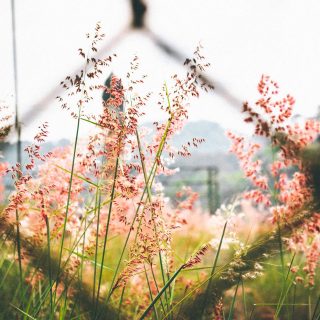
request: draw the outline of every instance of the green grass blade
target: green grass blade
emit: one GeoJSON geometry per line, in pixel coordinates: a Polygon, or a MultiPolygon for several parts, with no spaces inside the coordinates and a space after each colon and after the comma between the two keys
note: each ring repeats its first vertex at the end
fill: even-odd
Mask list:
{"type": "Polygon", "coordinates": [[[114,197],[115,195],[115,188],[117,179],[119,162],[119,155],[116,160],[113,183],[111,193],[110,199],[111,199],[109,206],[107,223],[106,226],[106,233],[104,239],[101,263],[102,268],[100,270],[97,293],[96,301],[95,314],[95,319],[97,319],[97,310],[100,292],[102,279],[103,270],[105,255],[106,251],[106,247],[110,222],[114,197]]]}
{"type": "Polygon", "coordinates": [[[243,279],[241,279],[242,291],[243,302],[244,312],[244,316],[246,320],[247,318],[247,310],[246,297],[244,285],[243,279]]]}
{"type": "Polygon", "coordinates": [[[45,216],[45,220],[47,232],[47,241],[48,259],[48,275],[50,291],[50,319],[54,316],[53,313],[53,300],[52,283],[52,279],[51,262],[51,258],[50,239],[50,230],[49,221],[47,216],[45,216]]]}
{"type": "MultiPolygon", "coordinates": [[[[96,187],[97,188],[101,187],[97,184],[86,178],[75,173],[73,173],[73,176],[87,183],[96,187]]],[[[71,171],[68,170],[58,165],[56,165],[54,166],[69,174],[71,174],[71,171]]]]}
{"type": "Polygon", "coordinates": [[[93,304],[95,301],[95,296],[96,280],[97,270],[96,265],[97,267],[98,252],[99,236],[100,216],[100,212],[101,194],[99,190],[98,191],[96,194],[96,201],[95,209],[98,204],[98,214],[97,218],[96,235],[96,246],[95,250],[94,267],[93,286],[93,294],[92,292],[93,298],[93,304]]]}
{"type": "MultiPolygon", "coordinates": [[[[149,280],[146,268],[145,269],[145,265],[144,264],[144,269],[146,277],[149,293],[150,298],[151,302],[155,301],[153,299],[152,291],[151,289],[149,280]]],[[[155,304],[153,304],[153,308],[155,317],[157,320],[158,318],[157,310],[155,304]]]]}
{"type": "Polygon", "coordinates": [[[138,319],[142,320],[147,316],[149,312],[153,307],[155,303],[159,300],[162,295],[178,275],[179,274],[183,267],[182,265],[172,276],[166,284],[160,291],[157,295],[152,302],[143,313],[141,317],[138,319]]]}
{"type": "Polygon", "coordinates": [[[238,288],[241,280],[241,278],[240,278],[237,284],[233,298],[230,309],[228,317],[228,320],[232,320],[233,318],[234,309],[235,305],[235,300],[236,302],[238,288]]]}
{"type": "MultiPolygon", "coordinates": [[[[72,184],[73,180],[75,165],[76,155],[78,142],[80,127],[80,126],[81,107],[78,108],[78,113],[76,131],[74,146],[72,160],[68,190],[67,202],[66,206],[65,215],[62,234],[60,247],[59,254],[58,266],[57,275],[57,281],[59,281],[60,268],[61,266],[64,244],[66,229],[68,218],[69,209],[71,197],[72,184]]],[[[56,290],[55,291],[55,297],[56,295],[56,290]]],[[[57,284],[56,288],[59,286],[57,284]]]]}
{"type": "MultiPolygon", "coordinates": [[[[290,271],[293,264],[293,262],[295,258],[295,253],[294,253],[291,260],[290,264],[288,268],[288,270],[284,279],[284,284],[282,288],[278,303],[275,314],[278,316],[282,307],[282,305],[284,302],[288,293],[288,290],[286,290],[285,286],[290,274],[290,271]],[[285,297],[284,295],[285,293],[285,297]]],[[[292,284],[291,282],[290,286],[290,288],[292,284]]]]}
{"type": "Polygon", "coordinates": [[[121,315],[121,311],[123,300],[124,295],[125,291],[125,287],[126,289],[125,285],[122,290],[122,292],[120,298],[118,310],[118,320],[119,320],[121,315]]]}
{"type": "Polygon", "coordinates": [[[213,266],[211,270],[210,277],[206,290],[204,299],[201,313],[201,317],[202,317],[205,310],[208,299],[209,293],[211,289],[212,282],[212,278],[215,272],[220,254],[223,241],[224,238],[227,225],[228,222],[226,221],[223,228],[222,235],[221,235],[219,243],[218,248],[214,261],[213,266]]]}
{"type": "Polygon", "coordinates": [[[318,308],[320,304],[320,294],[317,300],[316,305],[315,305],[313,314],[311,319],[314,320],[316,317],[316,313],[318,308]]]}
{"type": "Polygon", "coordinates": [[[29,314],[25,312],[16,306],[12,304],[9,305],[11,306],[25,316],[29,317],[28,318],[33,320],[37,320],[37,319],[33,317],[29,314]]]}
{"type": "Polygon", "coordinates": [[[108,267],[103,265],[103,266],[99,263],[97,262],[96,264],[95,260],[94,260],[87,256],[73,251],[71,249],[65,248],[64,249],[79,257],[80,258],[81,258],[87,261],[93,263],[91,264],[95,265],[100,268],[103,267],[101,268],[111,271],[115,271],[112,268],[108,267]]]}

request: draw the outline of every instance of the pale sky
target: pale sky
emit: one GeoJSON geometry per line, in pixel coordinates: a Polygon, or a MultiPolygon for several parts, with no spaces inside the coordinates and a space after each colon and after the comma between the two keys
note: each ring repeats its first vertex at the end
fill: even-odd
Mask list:
{"type": "MultiPolygon", "coordinates": [[[[319,81],[320,77],[320,18],[320,2],[316,0],[197,0],[151,0],[145,1],[148,5],[147,24],[152,31],[188,57],[199,42],[203,45],[206,57],[213,64],[207,75],[218,82],[240,101],[246,100],[253,101],[257,97],[256,87],[261,74],[268,74],[279,83],[284,93],[291,93],[297,100],[295,112],[307,117],[315,114],[320,103],[319,81]]],[[[93,31],[96,21],[100,21],[106,35],[105,45],[130,23],[129,0],[16,0],[17,58],[18,62],[19,104],[22,117],[51,90],[57,87],[61,80],[81,65],[82,61],[78,56],[77,49],[86,45],[85,33],[93,31]]],[[[124,74],[128,61],[136,54],[141,58],[141,70],[149,75],[148,90],[157,92],[170,75],[182,69],[175,61],[171,60],[164,54],[143,34],[136,31],[129,34],[117,43],[106,55],[115,52],[119,57],[113,71],[119,74],[124,74]]],[[[217,92],[216,94],[205,95],[192,106],[190,112],[190,121],[209,120],[218,122],[225,128],[245,130],[238,111],[241,106],[224,99],[217,92]]],[[[11,0],[0,0],[0,100],[10,99],[13,92],[12,41],[11,22],[11,0]]],[[[50,139],[73,138],[75,123],[68,115],[60,110],[55,100],[52,99],[40,105],[41,112],[27,123],[23,123],[23,139],[31,139],[36,131],[39,124],[47,120],[50,125],[50,139]]],[[[151,105],[145,121],[157,121],[160,115],[156,110],[156,106],[151,105]]],[[[87,134],[87,127],[83,125],[82,134],[87,134]]]]}

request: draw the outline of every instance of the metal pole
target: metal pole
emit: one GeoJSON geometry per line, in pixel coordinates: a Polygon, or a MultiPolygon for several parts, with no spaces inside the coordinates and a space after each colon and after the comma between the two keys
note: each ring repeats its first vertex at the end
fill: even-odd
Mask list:
{"type": "Polygon", "coordinates": [[[218,174],[218,170],[216,167],[214,170],[213,186],[214,192],[214,211],[216,211],[220,206],[220,198],[219,187],[218,174]]]}
{"type": "Polygon", "coordinates": [[[16,29],[15,8],[15,0],[11,0],[12,25],[12,38],[13,58],[13,62],[14,84],[14,93],[15,115],[15,128],[17,136],[17,145],[16,143],[17,148],[16,152],[17,158],[17,162],[21,164],[22,160],[21,151],[21,126],[19,120],[18,96],[18,85],[17,64],[17,55],[16,34],[16,29]]]}
{"type": "Polygon", "coordinates": [[[219,186],[217,178],[217,169],[213,167],[207,167],[207,187],[208,207],[210,214],[214,214],[215,212],[218,208],[220,204],[219,190],[219,186]]]}
{"type": "Polygon", "coordinates": [[[213,168],[209,167],[207,169],[207,186],[208,194],[207,192],[208,202],[208,207],[210,214],[214,214],[214,207],[213,190],[213,174],[212,169],[213,168]]]}

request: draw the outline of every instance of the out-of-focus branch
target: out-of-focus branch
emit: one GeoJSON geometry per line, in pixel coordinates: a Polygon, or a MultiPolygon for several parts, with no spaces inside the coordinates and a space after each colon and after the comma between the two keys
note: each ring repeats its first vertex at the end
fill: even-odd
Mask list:
{"type": "MultiPolygon", "coordinates": [[[[212,79],[208,76],[202,73],[198,73],[198,77],[200,75],[203,81],[214,88],[213,94],[215,94],[223,99],[232,107],[239,111],[243,103],[243,101],[231,93],[232,92],[228,89],[220,82],[212,79]]],[[[172,59],[176,61],[182,65],[186,57],[186,56],[172,46],[170,44],[154,33],[150,29],[146,29],[146,35],[167,55],[172,59]]]]}
{"type": "MultiPolygon", "coordinates": [[[[87,314],[87,319],[93,318],[94,307],[92,303],[92,289],[79,280],[71,276],[64,270],[60,270],[59,279],[62,279],[66,286],[73,288],[73,300],[77,302],[77,304],[82,311],[87,314]]],[[[20,233],[20,242],[24,252],[28,255],[29,263],[42,271],[44,276],[47,277],[48,273],[47,271],[49,266],[48,255],[45,248],[36,245],[28,240],[24,235],[20,233]]],[[[0,218],[0,230],[1,234],[6,234],[6,240],[16,241],[16,229],[4,219],[0,218]]],[[[111,307],[100,301],[98,301],[98,310],[100,310],[102,315],[106,315],[106,318],[111,320],[118,319],[116,311],[111,307]]],[[[58,271],[58,259],[51,256],[50,263],[52,274],[56,275],[58,271]]]]}
{"type": "MultiPolygon", "coordinates": [[[[179,319],[203,319],[207,320],[212,319],[216,306],[219,302],[224,292],[236,285],[241,277],[256,271],[256,264],[265,260],[275,254],[279,252],[279,230],[276,228],[275,230],[259,238],[239,255],[235,256],[232,260],[217,270],[212,278],[209,293],[205,289],[209,281],[204,284],[201,292],[190,297],[183,305],[179,313],[179,319]]],[[[293,231],[302,226],[306,221],[312,217],[314,211],[309,209],[296,215],[296,217],[289,223],[284,223],[280,225],[280,232],[282,237],[287,237],[291,235],[293,231]]]]}

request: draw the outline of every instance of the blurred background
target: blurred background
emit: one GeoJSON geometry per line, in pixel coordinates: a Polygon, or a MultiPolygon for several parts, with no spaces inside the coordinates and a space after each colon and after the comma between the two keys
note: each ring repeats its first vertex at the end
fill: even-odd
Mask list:
{"type": "MultiPolygon", "coordinates": [[[[75,124],[72,118],[62,113],[54,98],[62,93],[58,84],[67,76],[76,73],[82,66],[77,49],[86,46],[85,34],[94,30],[96,22],[100,21],[106,36],[98,55],[103,56],[115,53],[119,56],[113,67],[113,72],[120,76],[125,74],[130,60],[137,54],[141,59],[141,71],[148,74],[147,86],[149,91],[157,92],[171,75],[182,70],[185,58],[190,56],[199,42],[204,46],[204,54],[212,65],[206,75],[215,87],[213,93],[204,94],[194,102],[190,110],[190,121],[174,142],[178,147],[192,137],[203,137],[207,142],[193,152],[192,160],[177,159],[177,164],[181,169],[179,174],[171,178],[164,178],[163,183],[169,196],[183,185],[190,185],[201,194],[200,200],[212,214],[220,203],[229,199],[231,195],[247,187],[235,159],[228,153],[229,143],[223,132],[227,129],[250,135],[250,127],[244,124],[240,112],[242,101],[254,101],[257,96],[256,87],[261,74],[267,74],[280,83],[283,93],[290,93],[297,99],[295,114],[304,118],[317,116],[320,99],[319,83],[320,75],[320,39],[318,35],[320,28],[320,2],[315,0],[304,1],[292,0],[225,0],[221,1],[213,0],[185,1],[179,0],[90,0],[47,1],[33,0],[1,0],[0,5],[0,84],[0,100],[9,104],[12,110],[18,110],[17,128],[21,129],[21,149],[31,141],[40,124],[48,120],[50,127],[50,134],[46,148],[66,144],[73,139],[75,124]]],[[[13,132],[8,142],[2,142],[1,147],[5,160],[16,162],[18,134],[13,132]]],[[[156,105],[151,106],[144,120],[148,124],[162,119],[156,105]]],[[[86,136],[90,127],[82,126],[81,135],[86,136]]]]}

